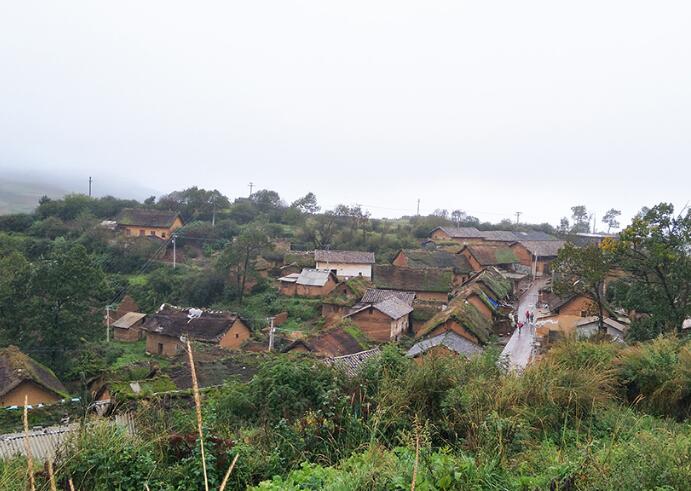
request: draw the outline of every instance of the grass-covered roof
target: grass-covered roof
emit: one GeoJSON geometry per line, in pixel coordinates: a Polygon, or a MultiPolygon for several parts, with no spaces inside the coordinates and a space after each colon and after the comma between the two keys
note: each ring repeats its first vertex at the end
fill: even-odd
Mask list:
{"type": "Polygon", "coordinates": [[[488,268],[479,273],[478,275],[469,281],[469,283],[482,283],[496,295],[497,299],[502,300],[508,298],[512,291],[512,285],[510,280],[502,276],[500,272],[490,268],[488,268]]]}
{"type": "Polygon", "coordinates": [[[401,267],[386,265],[375,265],[373,268],[373,280],[377,288],[419,292],[433,292],[437,293],[448,292],[452,289],[453,273],[451,270],[434,269],[420,269],[401,267]]]}
{"type": "Polygon", "coordinates": [[[0,396],[5,395],[24,382],[32,382],[56,394],[61,397],[67,397],[67,393],[66,389],[51,370],[22,352],[15,346],[10,346],[0,350],[0,396]]]}
{"type": "Polygon", "coordinates": [[[351,306],[358,302],[366,292],[372,285],[370,281],[363,277],[358,276],[349,279],[339,284],[327,295],[323,298],[323,303],[334,305],[347,306],[351,306]]]}
{"type": "Polygon", "coordinates": [[[448,320],[453,320],[477,337],[481,343],[486,343],[489,339],[492,328],[492,322],[484,317],[475,306],[469,303],[463,298],[457,298],[449,304],[447,309],[438,313],[423,325],[416,335],[416,337],[424,337],[439,326],[445,324],[448,320]]]}

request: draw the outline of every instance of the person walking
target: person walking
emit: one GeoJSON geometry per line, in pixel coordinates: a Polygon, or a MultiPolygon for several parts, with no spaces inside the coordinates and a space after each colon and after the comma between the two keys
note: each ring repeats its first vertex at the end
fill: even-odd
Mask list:
{"type": "Polygon", "coordinates": [[[517,325],[518,333],[519,337],[520,336],[522,327],[523,327],[524,323],[521,321],[519,321],[517,325]]]}

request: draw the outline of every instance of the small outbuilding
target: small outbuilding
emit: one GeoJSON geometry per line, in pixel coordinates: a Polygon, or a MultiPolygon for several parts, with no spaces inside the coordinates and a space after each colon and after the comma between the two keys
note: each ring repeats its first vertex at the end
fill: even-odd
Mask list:
{"type": "Polygon", "coordinates": [[[134,342],[143,338],[143,332],[141,328],[144,323],[147,314],[136,312],[128,312],[118,319],[112,324],[113,333],[113,337],[115,340],[127,342],[134,342]]]}
{"type": "Polygon", "coordinates": [[[483,352],[483,348],[452,331],[447,331],[420,341],[413,345],[407,353],[408,357],[414,358],[416,362],[421,363],[425,356],[461,356],[470,357],[483,352]]]}
{"type": "MultiPolygon", "coordinates": [[[[595,316],[591,316],[583,319],[576,324],[576,336],[581,339],[587,339],[597,335],[599,332],[599,318],[595,316]]],[[[616,342],[623,343],[625,335],[628,330],[628,326],[627,325],[610,318],[605,317],[603,321],[605,327],[608,335],[616,342]]]]}
{"type": "Polygon", "coordinates": [[[410,324],[409,314],[414,310],[409,304],[395,296],[391,296],[379,302],[366,305],[346,316],[369,338],[374,341],[381,342],[387,342],[393,340],[398,340],[408,329],[410,324]]]}
{"type": "Polygon", "coordinates": [[[304,268],[299,274],[292,274],[279,278],[279,290],[281,294],[288,296],[317,297],[323,297],[332,291],[338,283],[338,279],[333,272],[329,270],[313,269],[304,268]]]}

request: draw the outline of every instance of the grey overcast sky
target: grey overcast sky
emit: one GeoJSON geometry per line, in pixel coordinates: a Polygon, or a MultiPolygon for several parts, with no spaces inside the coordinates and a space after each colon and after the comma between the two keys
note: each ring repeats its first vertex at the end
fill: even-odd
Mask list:
{"type": "Polygon", "coordinates": [[[658,0],[504,1],[406,1],[402,0],[294,1],[60,1],[2,0],[0,8],[0,170],[95,176],[95,180],[119,179],[163,192],[194,185],[217,188],[232,198],[248,194],[247,182],[278,191],[288,202],[312,190],[325,208],[341,202],[364,204],[376,217],[413,213],[419,197],[423,214],[437,208],[460,209],[493,222],[522,210],[524,220],[557,222],[574,204],[584,204],[601,216],[610,206],[622,209],[626,220],[642,206],[665,200],[682,207],[691,196],[691,2],[658,0]]]}

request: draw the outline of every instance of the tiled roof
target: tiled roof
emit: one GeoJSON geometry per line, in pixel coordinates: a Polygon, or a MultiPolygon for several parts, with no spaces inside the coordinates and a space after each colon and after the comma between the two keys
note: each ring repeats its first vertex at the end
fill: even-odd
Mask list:
{"type": "Polygon", "coordinates": [[[560,249],[564,246],[565,242],[560,240],[521,240],[519,243],[524,247],[532,254],[539,257],[556,257],[560,249]]]}
{"type": "Polygon", "coordinates": [[[142,329],[148,332],[178,338],[185,336],[192,340],[211,342],[218,342],[240,317],[235,313],[219,311],[203,311],[200,317],[189,318],[189,309],[182,309],[164,304],[158,312],[147,317],[142,329]]]}
{"type": "Polygon", "coordinates": [[[441,250],[423,250],[403,249],[398,254],[404,254],[408,260],[408,267],[415,268],[451,268],[457,273],[468,273],[474,271],[464,256],[441,250]]]}
{"type": "Polygon", "coordinates": [[[363,363],[369,359],[380,354],[380,350],[377,346],[376,348],[347,355],[328,358],[324,360],[325,363],[343,369],[348,375],[352,376],[356,375],[363,363]]]}
{"type": "Polygon", "coordinates": [[[411,292],[391,290],[386,290],[374,288],[368,288],[359,303],[368,304],[375,304],[380,302],[393,296],[403,301],[408,305],[412,306],[415,298],[415,293],[411,292]]]}
{"type": "Polygon", "coordinates": [[[116,218],[117,225],[126,226],[140,226],[162,228],[167,228],[173,225],[175,219],[179,217],[179,213],[172,211],[137,208],[126,208],[121,211],[116,218]]]}
{"type": "Polygon", "coordinates": [[[541,231],[528,231],[526,232],[514,232],[518,240],[537,241],[554,241],[559,239],[551,235],[541,231]]]}
{"type": "Polygon", "coordinates": [[[454,238],[482,238],[482,233],[477,228],[473,227],[454,227],[440,226],[431,231],[441,230],[451,237],[454,238]]]}
{"type": "Polygon", "coordinates": [[[453,272],[449,270],[433,269],[419,269],[399,267],[388,265],[375,265],[373,268],[373,279],[374,283],[377,288],[418,292],[449,292],[452,288],[453,272]]]}
{"type": "Polygon", "coordinates": [[[513,232],[509,231],[482,231],[482,237],[486,240],[506,242],[514,242],[518,240],[517,236],[513,232]]]}
{"type": "Polygon", "coordinates": [[[468,250],[470,253],[478,262],[482,266],[502,265],[518,263],[519,261],[514,252],[510,247],[497,245],[469,245],[464,247],[464,250],[468,250]]]}
{"type": "Polygon", "coordinates": [[[394,296],[392,296],[377,303],[364,305],[358,309],[348,314],[346,317],[348,317],[356,314],[371,307],[378,310],[394,320],[397,320],[413,311],[413,308],[406,302],[394,296]]]}
{"type": "Polygon", "coordinates": [[[318,262],[340,263],[359,264],[375,264],[375,257],[373,252],[358,251],[316,250],[314,250],[314,259],[318,262]]]}
{"type": "Polygon", "coordinates": [[[55,375],[50,369],[26,355],[15,346],[9,346],[0,350],[0,396],[3,396],[24,382],[32,382],[52,392],[61,397],[65,396],[67,392],[65,388],[55,375]]]}
{"type": "Polygon", "coordinates": [[[432,348],[441,345],[457,353],[468,357],[482,352],[484,350],[481,347],[452,331],[448,331],[438,335],[418,342],[407,352],[407,356],[414,357],[423,354],[432,348]]]}
{"type": "Polygon", "coordinates": [[[121,328],[127,329],[139,321],[147,315],[143,313],[133,312],[129,312],[122,316],[117,321],[112,324],[112,327],[121,328]]]}

